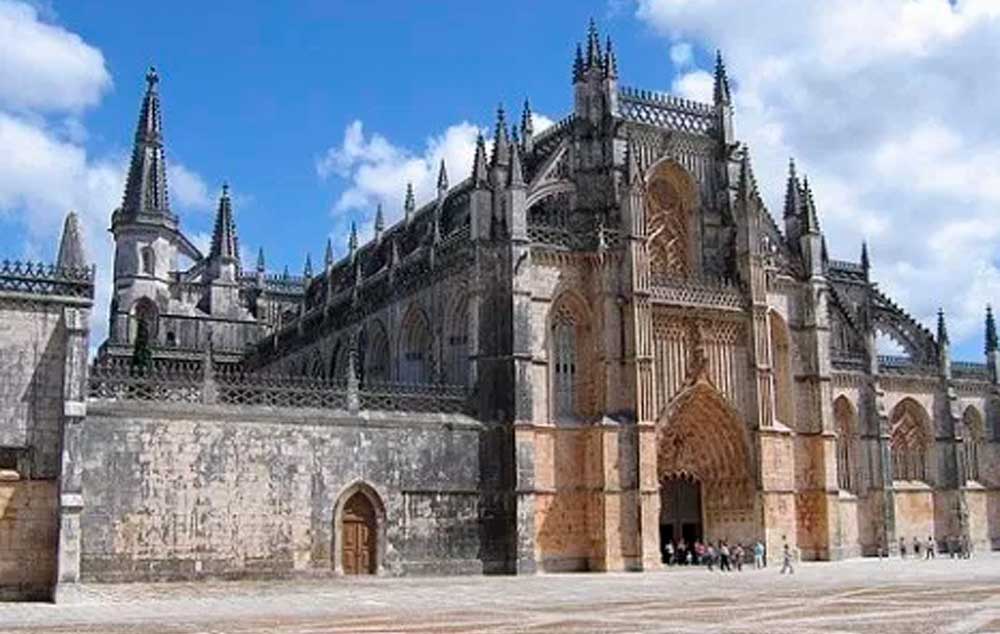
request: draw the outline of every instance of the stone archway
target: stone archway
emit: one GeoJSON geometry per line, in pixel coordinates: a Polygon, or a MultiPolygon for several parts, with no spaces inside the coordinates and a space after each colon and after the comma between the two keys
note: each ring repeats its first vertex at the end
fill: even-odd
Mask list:
{"type": "MultiPolygon", "coordinates": [[[[702,520],[700,531],[704,539],[749,543],[758,537],[756,522],[756,491],[747,433],[738,415],[706,377],[702,375],[681,392],[663,412],[657,424],[657,470],[661,487],[675,479],[684,479],[698,483],[702,520]]],[[[670,517],[671,509],[661,509],[661,517],[670,517]]],[[[661,495],[661,504],[667,499],[661,495]]]]}
{"type": "Polygon", "coordinates": [[[334,533],[333,564],[336,573],[347,575],[373,575],[381,572],[385,548],[385,515],[384,506],[378,493],[370,486],[361,481],[350,486],[342,492],[338,499],[334,514],[334,533]]]}

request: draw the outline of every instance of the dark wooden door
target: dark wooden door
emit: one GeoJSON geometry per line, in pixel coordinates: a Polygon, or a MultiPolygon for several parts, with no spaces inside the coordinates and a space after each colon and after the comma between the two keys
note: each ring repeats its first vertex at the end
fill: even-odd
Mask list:
{"type": "Polygon", "coordinates": [[[376,559],[375,555],[376,539],[375,513],[371,503],[365,495],[359,492],[354,494],[345,505],[342,518],[342,556],[343,570],[345,574],[374,574],[376,559]]]}

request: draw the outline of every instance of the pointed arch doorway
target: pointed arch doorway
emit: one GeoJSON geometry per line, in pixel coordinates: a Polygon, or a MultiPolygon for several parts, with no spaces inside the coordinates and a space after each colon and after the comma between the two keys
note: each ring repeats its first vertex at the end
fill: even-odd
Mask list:
{"type": "Polygon", "coordinates": [[[660,545],[662,553],[667,544],[684,542],[690,544],[703,539],[702,494],[700,482],[689,475],[672,475],[660,481],[660,545]]]}
{"type": "Polygon", "coordinates": [[[363,483],[355,483],[339,496],[334,515],[334,536],[333,561],[335,572],[346,575],[370,575],[379,574],[385,550],[385,510],[379,495],[372,487],[363,483]]]}

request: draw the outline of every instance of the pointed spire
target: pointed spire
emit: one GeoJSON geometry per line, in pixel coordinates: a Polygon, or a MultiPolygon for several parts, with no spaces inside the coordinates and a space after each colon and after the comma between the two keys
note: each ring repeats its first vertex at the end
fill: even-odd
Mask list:
{"type": "Polygon", "coordinates": [[[820,233],[820,228],[816,209],[812,191],[808,183],[808,179],[804,177],[803,182],[803,187],[805,202],[805,207],[803,215],[803,232],[807,234],[812,233],[820,233]]]}
{"type": "Polygon", "coordinates": [[[937,315],[937,340],[939,344],[949,344],[949,338],[946,326],[945,317],[943,309],[939,308],[937,315]]]}
{"type": "Polygon", "coordinates": [[[589,20],[587,43],[587,49],[586,70],[596,67],[600,67],[602,55],[599,33],[593,18],[589,20]]]}
{"type": "Polygon", "coordinates": [[[793,216],[798,216],[802,208],[801,191],[801,186],[796,171],[794,159],[789,159],[789,169],[786,188],[786,195],[784,209],[784,216],[787,218],[793,216]]]}
{"type": "Polygon", "coordinates": [[[334,254],[332,244],[332,240],[329,236],[326,244],[324,262],[325,267],[329,269],[333,265],[334,261],[334,254]]]}
{"type": "Polygon", "coordinates": [[[728,79],[722,55],[721,50],[717,50],[714,83],[714,102],[717,106],[722,105],[727,106],[731,104],[731,97],[728,79]]]}
{"type": "Polygon", "coordinates": [[[581,45],[577,43],[573,69],[573,82],[574,84],[582,81],[585,69],[581,45]]]}
{"type": "Polygon", "coordinates": [[[75,270],[85,269],[88,265],[84,253],[77,215],[71,211],[66,216],[55,265],[60,269],[75,270]]]}
{"type": "Polygon", "coordinates": [[[290,276],[289,272],[288,265],[286,264],[283,269],[282,276],[284,279],[288,279],[290,276]]]}
{"type": "Polygon", "coordinates": [[[744,146],[741,159],[739,179],[739,190],[742,196],[749,197],[757,193],[757,187],[755,177],[753,171],[749,148],[744,146]]]}
{"type": "Polygon", "coordinates": [[[491,163],[491,167],[495,167],[499,165],[506,165],[509,158],[509,139],[507,126],[505,118],[505,113],[502,103],[497,108],[496,121],[494,131],[494,143],[491,163]]]}
{"type": "Polygon", "coordinates": [[[507,183],[507,188],[521,188],[525,187],[522,164],[519,147],[517,143],[511,145],[511,157],[507,183]]]}
{"type": "Polygon", "coordinates": [[[867,276],[870,269],[870,262],[867,244],[867,242],[863,240],[861,250],[861,256],[860,260],[862,268],[867,276]]]}
{"type": "Polygon", "coordinates": [[[998,339],[996,326],[992,310],[990,305],[987,305],[986,309],[985,328],[985,350],[987,354],[993,353],[998,351],[998,339]]]}
{"type": "Polygon", "coordinates": [[[137,214],[158,214],[172,219],[168,203],[165,163],[160,105],[158,89],[159,77],[154,67],[150,67],[146,75],[146,91],[143,98],[134,138],[134,143],[122,206],[122,211],[125,216],[134,219],[137,214]]]}
{"type": "Polygon", "coordinates": [[[227,182],[223,184],[214,227],[212,241],[210,249],[209,258],[220,258],[234,260],[238,259],[238,245],[236,230],[227,182]]]}
{"type": "Polygon", "coordinates": [[[614,52],[611,38],[608,36],[606,40],[606,49],[604,61],[604,74],[606,78],[611,79],[617,78],[618,73],[616,56],[614,52]]]}
{"type": "Polygon", "coordinates": [[[262,273],[265,271],[265,258],[263,248],[259,247],[256,265],[257,272],[262,273]]]}
{"type": "Polygon", "coordinates": [[[530,105],[529,99],[525,98],[522,111],[520,128],[523,139],[527,142],[529,138],[533,136],[534,132],[533,115],[530,105]]]}
{"type": "Polygon", "coordinates": [[[303,271],[303,275],[306,279],[312,277],[313,273],[313,268],[311,260],[311,254],[307,253],[305,260],[303,271]]]}
{"type": "Polygon", "coordinates": [[[410,222],[415,211],[415,200],[412,183],[410,181],[407,186],[404,204],[404,216],[406,223],[410,222]]]}
{"type": "Polygon", "coordinates": [[[442,157],[440,164],[437,185],[439,195],[447,192],[449,185],[445,162],[442,157]]]}
{"type": "Polygon", "coordinates": [[[348,256],[353,258],[357,250],[358,246],[358,240],[356,223],[353,220],[351,224],[351,229],[348,242],[348,256]]]}
{"type": "Polygon", "coordinates": [[[477,137],[473,168],[472,178],[473,182],[476,187],[485,186],[488,180],[485,141],[481,133],[477,137]]]}
{"type": "Polygon", "coordinates": [[[380,241],[384,230],[384,224],[385,224],[382,204],[380,201],[377,206],[374,222],[375,241],[380,241]]]}

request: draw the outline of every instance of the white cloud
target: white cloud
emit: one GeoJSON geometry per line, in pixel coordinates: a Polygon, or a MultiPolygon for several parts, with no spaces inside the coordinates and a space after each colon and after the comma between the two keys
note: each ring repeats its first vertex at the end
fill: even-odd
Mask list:
{"type": "MultiPolygon", "coordinates": [[[[750,144],[758,180],[774,214],[780,215],[788,156],[795,156],[800,167],[808,172],[833,257],[857,259],[861,239],[869,239],[877,280],[929,326],[939,305],[945,306],[953,341],[975,356],[981,348],[983,305],[1000,303],[1000,273],[995,256],[1000,250],[1000,229],[996,228],[995,209],[1000,199],[1000,130],[993,123],[997,101],[995,69],[1000,67],[1000,3],[993,0],[884,0],[880,2],[776,0],[749,5],[742,0],[639,0],[637,16],[664,36],[672,50],[690,42],[706,52],[722,48],[734,90],[736,134],[750,144]],[[732,29],[731,16],[739,13],[742,28],[732,29]]],[[[687,97],[710,100],[707,70],[676,65],[684,71],[671,88],[687,97]]]]}
{"type": "Polygon", "coordinates": [[[175,203],[182,208],[197,211],[204,211],[213,209],[215,202],[203,178],[180,163],[174,162],[168,162],[167,166],[170,198],[171,203],[175,203]]]}
{"type": "Polygon", "coordinates": [[[671,62],[677,67],[682,68],[689,66],[693,61],[693,49],[690,43],[686,42],[679,42],[672,45],[669,50],[671,62]]]}
{"type": "Polygon", "coordinates": [[[710,102],[713,97],[714,79],[712,75],[705,71],[701,70],[697,70],[679,76],[672,82],[672,92],[687,99],[705,102],[710,102]]]}
{"type": "Polygon", "coordinates": [[[87,44],[77,35],[58,26],[41,21],[38,11],[31,5],[7,0],[0,0],[0,79],[0,106],[16,110],[61,111],[76,111],[96,104],[111,85],[111,78],[105,66],[102,52],[87,44]]]}

